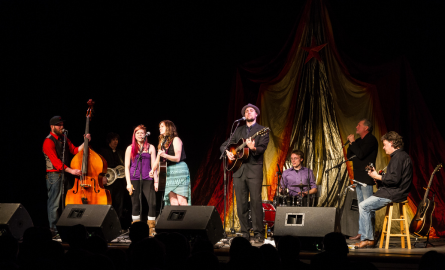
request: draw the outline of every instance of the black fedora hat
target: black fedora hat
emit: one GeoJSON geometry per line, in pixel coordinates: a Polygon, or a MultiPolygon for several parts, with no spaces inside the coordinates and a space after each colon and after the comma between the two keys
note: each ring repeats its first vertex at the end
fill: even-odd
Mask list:
{"type": "Polygon", "coordinates": [[[60,122],[64,122],[66,120],[63,120],[61,116],[55,116],[51,118],[50,121],[50,125],[56,125],[60,123],[60,122]]]}
{"type": "Polygon", "coordinates": [[[245,116],[245,110],[249,107],[253,108],[256,112],[258,116],[260,115],[260,111],[258,107],[254,105],[249,103],[250,104],[245,105],[242,109],[241,112],[242,116],[245,116]]]}

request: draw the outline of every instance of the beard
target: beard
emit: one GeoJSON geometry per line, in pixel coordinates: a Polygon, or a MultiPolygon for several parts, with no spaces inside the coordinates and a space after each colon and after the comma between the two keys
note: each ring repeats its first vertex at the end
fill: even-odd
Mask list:
{"type": "Polygon", "coordinates": [[[254,118],[250,119],[248,118],[247,117],[246,122],[252,122],[256,119],[254,118]]]}
{"type": "Polygon", "coordinates": [[[57,136],[63,135],[63,131],[58,129],[55,129],[54,127],[53,132],[54,134],[59,135],[57,136]]]}

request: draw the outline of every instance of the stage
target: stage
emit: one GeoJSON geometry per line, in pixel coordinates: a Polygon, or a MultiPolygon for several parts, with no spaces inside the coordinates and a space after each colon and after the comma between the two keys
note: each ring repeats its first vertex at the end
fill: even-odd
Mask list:
{"type": "MultiPolygon", "coordinates": [[[[416,248],[412,245],[416,242],[416,238],[411,238],[412,248],[411,250],[401,248],[400,238],[395,237],[391,239],[389,249],[380,248],[350,249],[348,256],[351,262],[363,261],[364,262],[368,261],[373,263],[378,269],[418,269],[418,265],[423,254],[432,250],[445,254],[445,239],[430,239],[430,241],[435,247],[430,246],[429,244],[427,248],[416,248]]],[[[220,262],[225,263],[229,261],[229,253],[230,247],[227,243],[219,242],[214,247],[214,251],[220,262]]],[[[131,242],[125,234],[113,240],[109,245],[109,249],[121,249],[126,250],[129,246],[131,242]]],[[[310,261],[315,254],[319,253],[319,251],[310,251],[302,250],[300,254],[300,259],[306,263],[310,263],[310,261]]],[[[264,244],[270,244],[276,246],[272,237],[270,240],[266,239],[264,244]]],[[[358,242],[357,241],[347,240],[348,246],[358,242]]],[[[419,238],[417,242],[422,243],[427,239],[425,238],[419,238]]],[[[259,247],[263,244],[259,244],[251,242],[253,246],[259,247]]],[[[67,249],[69,248],[68,244],[62,243],[63,247],[67,249]]],[[[60,238],[59,240],[54,240],[61,242],[60,238]]]]}

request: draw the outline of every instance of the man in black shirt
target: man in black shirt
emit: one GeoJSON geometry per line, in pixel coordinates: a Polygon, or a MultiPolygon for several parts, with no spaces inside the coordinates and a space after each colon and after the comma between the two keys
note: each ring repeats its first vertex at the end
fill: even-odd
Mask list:
{"type": "MultiPolygon", "coordinates": [[[[347,151],[347,157],[349,158],[355,154],[357,158],[352,159],[353,165],[354,179],[367,185],[366,187],[359,184],[358,183],[356,189],[357,199],[359,204],[368,198],[373,195],[373,190],[374,180],[369,176],[365,170],[365,167],[370,163],[375,164],[378,151],[378,142],[374,135],[371,134],[373,127],[371,122],[365,118],[359,121],[356,127],[356,133],[361,137],[356,140],[354,134],[349,134],[348,139],[350,145],[347,151]]],[[[358,235],[348,238],[354,240],[359,240],[362,232],[358,231],[358,235]]],[[[372,213],[372,217],[374,220],[374,213],[372,213]]]]}
{"type": "MultiPolygon", "coordinates": [[[[252,104],[248,104],[242,108],[241,114],[246,118],[246,125],[241,127],[236,130],[230,142],[228,140],[224,142],[220,148],[221,153],[225,149],[226,145],[236,143],[242,138],[246,139],[246,144],[249,149],[249,157],[244,161],[239,169],[233,173],[233,178],[237,204],[237,212],[241,227],[241,232],[244,238],[250,240],[248,221],[248,202],[250,192],[250,205],[252,216],[252,224],[254,232],[254,241],[260,243],[264,243],[263,213],[261,192],[263,177],[263,156],[269,141],[269,133],[262,136],[258,136],[254,139],[251,138],[252,135],[264,128],[255,121],[260,113],[259,108],[252,104]]],[[[226,150],[227,157],[231,160],[235,159],[234,154],[226,150]]]]}
{"type": "MultiPolygon", "coordinates": [[[[118,178],[110,185],[105,185],[105,188],[110,191],[112,200],[112,204],[120,220],[121,226],[123,229],[128,228],[131,222],[129,213],[131,212],[127,209],[131,209],[131,200],[128,193],[126,189],[126,181],[125,177],[123,178],[118,178]]],[[[124,166],[124,161],[125,155],[123,150],[117,148],[120,138],[118,134],[111,132],[107,134],[108,147],[101,149],[100,154],[104,157],[107,162],[109,168],[115,168],[120,165],[124,166]]]]}
{"type": "Polygon", "coordinates": [[[386,174],[382,176],[375,171],[369,171],[367,174],[378,181],[382,181],[381,186],[375,194],[359,204],[359,210],[360,214],[359,221],[359,229],[362,233],[361,242],[356,244],[356,247],[362,248],[365,247],[372,247],[375,245],[374,234],[374,224],[371,218],[371,213],[384,207],[389,203],[394,202],[398,203],[406,200],[412,184],[413,172],[412,163],[410,157],[403,149],[403,138],[392,130],[380,138],[383,142],[383,148],[387,154],[391,156],[391,159],[388,165],[386,174]]]}

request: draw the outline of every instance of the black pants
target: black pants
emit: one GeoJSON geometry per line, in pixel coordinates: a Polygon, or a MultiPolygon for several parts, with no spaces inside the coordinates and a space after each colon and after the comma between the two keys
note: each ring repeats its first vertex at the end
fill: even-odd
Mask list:
{"type": "Polygon", "coordinates": [[[252,225],[255,235],[264,233],[263,222],[262,197],[261,199],[262,179],[250,179],[245,177],[243,174],[240,178],[233,178],[237,204],[237,211],[241,227],[241,233],[248,233],[250,228],[248,220],[249,212],[249,202],[248,204],[249,192],[250,194],[250,205],[252,217],[252,225]]]}
{"type": "MultiPolygon", "coordinates": [[[[141,180],[143,181],[135,180],[131,182],[135,190],[131,196],[132,202],[132,215],[137,216],[141,215],[140,210],[140,200],[139,196],[141,183],[142,185],[142,200],[145,199],[148,205],[148,216],[152,217],[156,217],[156,193],[154,189],[154,180],[141,180]]],[[[143,211],[143,213],[145,212],[147,211],[143,211]]]]}
{"type": "Polygon", "coordinates": [[[131,199],[129,194],[126,188],[126,182],[125,178],[119,178],[121,179],[116,179],[114,183],[108,186],[105,186],[106,189],[110,191],[112,201],[112,205],[116,212],[120,221],[122,228],[128,228],[131,222],[131,199]]]}

